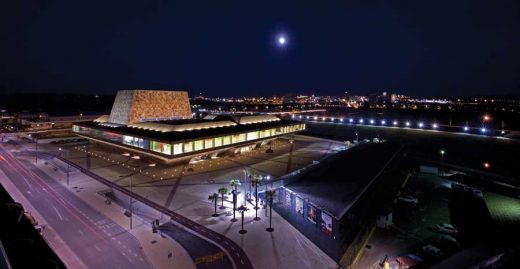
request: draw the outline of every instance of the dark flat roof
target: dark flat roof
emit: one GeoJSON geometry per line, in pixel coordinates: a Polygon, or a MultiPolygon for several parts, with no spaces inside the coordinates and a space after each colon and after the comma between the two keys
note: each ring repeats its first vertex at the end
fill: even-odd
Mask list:
{"type": "Polygon", "coordinates": [[[318,168],[311,171],[298,180],[285,186],[289,190],[293,191],[302,198],[334,215],[337,219],[341,219],[346,211],[356,202],[359,197],[369,185],[372,180],[386,164],[399,148],[399,145],[386,143],[379,144],[365,143],[341,152],[321,162],[318,168]]]}
{"type": "Polygon", "coordinates": [[[150,130],[141,129],[124,126],[116,127],[111,127],[100,125],[99,123],[91,121],[74,123],[74,125],[83,126],[105,131],[117,133],[125,135],[134,136],[165,141],[178,141],[198,139],[232,134],[278,127],[297,124],[302,124],[302,122],[291,120],[279,120],[281,121],[266,122],[232,126],[195,130],[188,130],[180,132],[175,131],[167,132],[161,132],[150,130]]]}

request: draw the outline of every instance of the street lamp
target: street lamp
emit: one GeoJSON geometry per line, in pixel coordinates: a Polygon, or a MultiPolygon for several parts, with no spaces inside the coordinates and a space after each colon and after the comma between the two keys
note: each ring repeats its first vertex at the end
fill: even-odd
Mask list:
{"type": "Polygon", "coordinates": [[[488,169],[492,166],[488,163],[490,162],[485,162],[484,161],[483,166],[485,169],[488,169]]]}
{"type": "MultiPolygon", "coordinates": [[[[69,186],[69,178],[70,166],[69,161],[62,157],[60,152],[60,155],[64,160],[67,164],[67,170],[66,174],[67,186],[69,186]]],[[[62,152],[64,152],[60,146],[58,149],[61,153],[62,152]]],[[[68,152],[67,150],[67,154],[68,156],[68,152]]]]}
{"type": "Polygon", "coordinates": [[[440,150],[441,158],[441,169],[443,176],[444,174],[443,170],[444,171],[443,167],[444,161],[443,162],[444,157],[443,159],[445,153],[446,153],[444,149],[442,149],[440,150]]]}

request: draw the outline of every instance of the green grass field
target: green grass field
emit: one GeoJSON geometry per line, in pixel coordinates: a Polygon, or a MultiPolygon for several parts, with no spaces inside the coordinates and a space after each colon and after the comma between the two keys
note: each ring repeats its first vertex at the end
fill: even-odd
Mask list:
{"type": "Polygon", "coordinates": [[[520,226],[520,199],[517,199],[505,196],[492,193],[486,193],[484,197],[485,197],[485,201],[490,213],[493,220],[500,225],[509,226],[520,226]]]}

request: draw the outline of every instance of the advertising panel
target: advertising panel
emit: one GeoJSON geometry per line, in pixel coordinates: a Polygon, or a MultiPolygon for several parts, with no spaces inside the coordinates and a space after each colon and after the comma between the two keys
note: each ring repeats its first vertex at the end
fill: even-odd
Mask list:
{"type": "Polygon", "coordinates": [[[332,234],[332,217],[324,212],[321,212],[321,229],[327,236],[331,236],[332,234]]]}
{"type": "Polygon", "coordinates": [[[313,206],[309,205],[307,208],[307,219],[311,222],[315,224],[317,223],[317,209],[313,206]]]}
{"type": "Polygon", "coordinates": [[[291,194],[290,192],[286,190],[285,193],[285,205],[290,208],[291,206],[291,194]]]}
{"type": "Polygon", "coordinates": [[[299,197],[295,197],[296,205],[296,212],[302,215],[304,214],[303,204],[303,200],[299,197]]]}

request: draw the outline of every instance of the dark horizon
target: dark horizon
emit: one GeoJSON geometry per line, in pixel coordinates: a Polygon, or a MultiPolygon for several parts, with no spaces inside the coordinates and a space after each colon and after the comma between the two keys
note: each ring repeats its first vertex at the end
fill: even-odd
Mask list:
{"type": "Polygon", "coordinates": [[[287,93],[314,93],[320,95],[340,95],[346,91],[354,95],[364,95],[385,91],[421,97],[483,95],[518,95],[520,91],[520,22],[518,1],[464,1],[427,3],[423,2],[335,3],[319,4],[312,2],[271,2],[258,4],[235,2],[174,3],[159,1],[143,3],[110,1],[82,3],[63,1],[25,3],[13,1],[5,4],[0,33],[4,38],[0,48],[3,70],[0,74],[0,92],[19,92],[91,94],[112,94],[121,89],[157,89],[188,90],[193,97],[199,93],[209,96],[269,96],[287,93]],[[276,43],[280,35],[287,39],[287,44],[276,43]]]}

